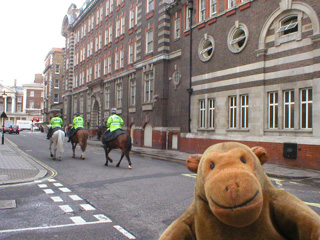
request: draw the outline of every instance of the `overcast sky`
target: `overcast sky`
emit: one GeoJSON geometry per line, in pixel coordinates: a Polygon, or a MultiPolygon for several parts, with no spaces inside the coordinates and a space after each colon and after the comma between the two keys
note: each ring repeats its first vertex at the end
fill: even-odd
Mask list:
{"type": "Polygon", "coordinates": [[[27,83],[33,83],[35,74],[42,73],[45,67],[44,59],[52,48],[63,48],[65,44],[65,39],[61,34],[61,28],[64,16],[65,16],[69,7],[72,3],[76,4],[79,9],[86,0],[7,0],[0,3],[0,27],[1,31],[0,44],[0,82],[7,86],[13,86],[14,79],[17,79],[17,85],[20,86],[27,83]]]}

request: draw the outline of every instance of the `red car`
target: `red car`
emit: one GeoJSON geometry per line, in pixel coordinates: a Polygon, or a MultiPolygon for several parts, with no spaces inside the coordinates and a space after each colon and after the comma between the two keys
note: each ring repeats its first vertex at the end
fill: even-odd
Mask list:
{"type": "Polygon", "coordinates": [[[11,125],[9,128],[9,134],[14,133],[19,134],[20,132],[20,130],[19,125],[11,125]]]}

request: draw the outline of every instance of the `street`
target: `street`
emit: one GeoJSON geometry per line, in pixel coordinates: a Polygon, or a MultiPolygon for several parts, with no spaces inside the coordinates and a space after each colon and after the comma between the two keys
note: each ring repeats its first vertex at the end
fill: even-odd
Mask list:
{"type": "MultiPolygon", "coordinates": [[[[195,175],[190,173],[183,163],[159,160],[134,153],[130,155],[133,169],[129,171],[127,162],[124,158],[119,168],[115,167],[120,155],[119,150],[113,150],[110,155],[115,162],[106,167],[104,151],[100,146],[87,145],[86,160],[79,160],[80,150],[76,151],[78,158],[72,159],[71,145],[65,138],[62,161],[52,160],[49,156],[49,143],[44,133],[23,131],[18,135],[12,135],[6,134],[6,138],[13,142],[22,150],[48,167],[51,177],[38,182],[2,187],[0,191],[1,199],[16,199],[17,207],[13,209],[0,210],[0,239],[132,239],[157,240],[161,234],[172,221],[182,214],[193,200],[193,195],[195,175]]],[[[296,195],[304,201],[320,215],[320,179],[272,179],[274,185],[296,195]]]]}

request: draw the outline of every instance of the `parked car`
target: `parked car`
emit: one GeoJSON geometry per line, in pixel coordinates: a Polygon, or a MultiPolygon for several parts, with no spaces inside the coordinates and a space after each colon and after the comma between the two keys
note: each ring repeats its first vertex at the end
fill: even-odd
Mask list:
{"type": "Polygon", "coordinates": [[[4,132],[4,133],[9,132],[9,129],[12,124],[13,126],[13,122],[10,122],[6,121],[3,128],[4,132]]]}
{"type": "Polygon", "coordinates": [[[9,128],[9,134],[14,133],[19,134],[20,132],[20,130],[19,125],[11,125],[9,128]]]}

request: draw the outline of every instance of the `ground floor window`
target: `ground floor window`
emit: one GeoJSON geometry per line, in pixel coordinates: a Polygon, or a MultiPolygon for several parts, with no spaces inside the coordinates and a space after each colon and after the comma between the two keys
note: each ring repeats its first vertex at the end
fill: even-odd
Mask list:
{"type": "Polygon", "coordinates": [[[269,92],[268,95],[268,127],[269,129],[273,129],[278,128],[278,92],[269,92]]]}
{"type": "Polygon", "coordinates": [[[235,96],[230,96],[229,99],[229,128],[232,129],[236,128],[237,122],[237,97],[235,96]]]}
{"type": "Polygon", "coordinates": [[[312,90],[311,88],[307,88],[305,89],[301,89],[300,92],[300,128],[303,129],[308,129],[312,128],[312,107],[313,101],[312,90]]]}
{"type": "Polygon", "coordinates": [[[199,102],[199,126],[198,124],[199,129],[214,129],[214,120],[215,120],[214,116],[215,112],[214,99],[212,98],[208,99],[200,99],[199,102]]]}

